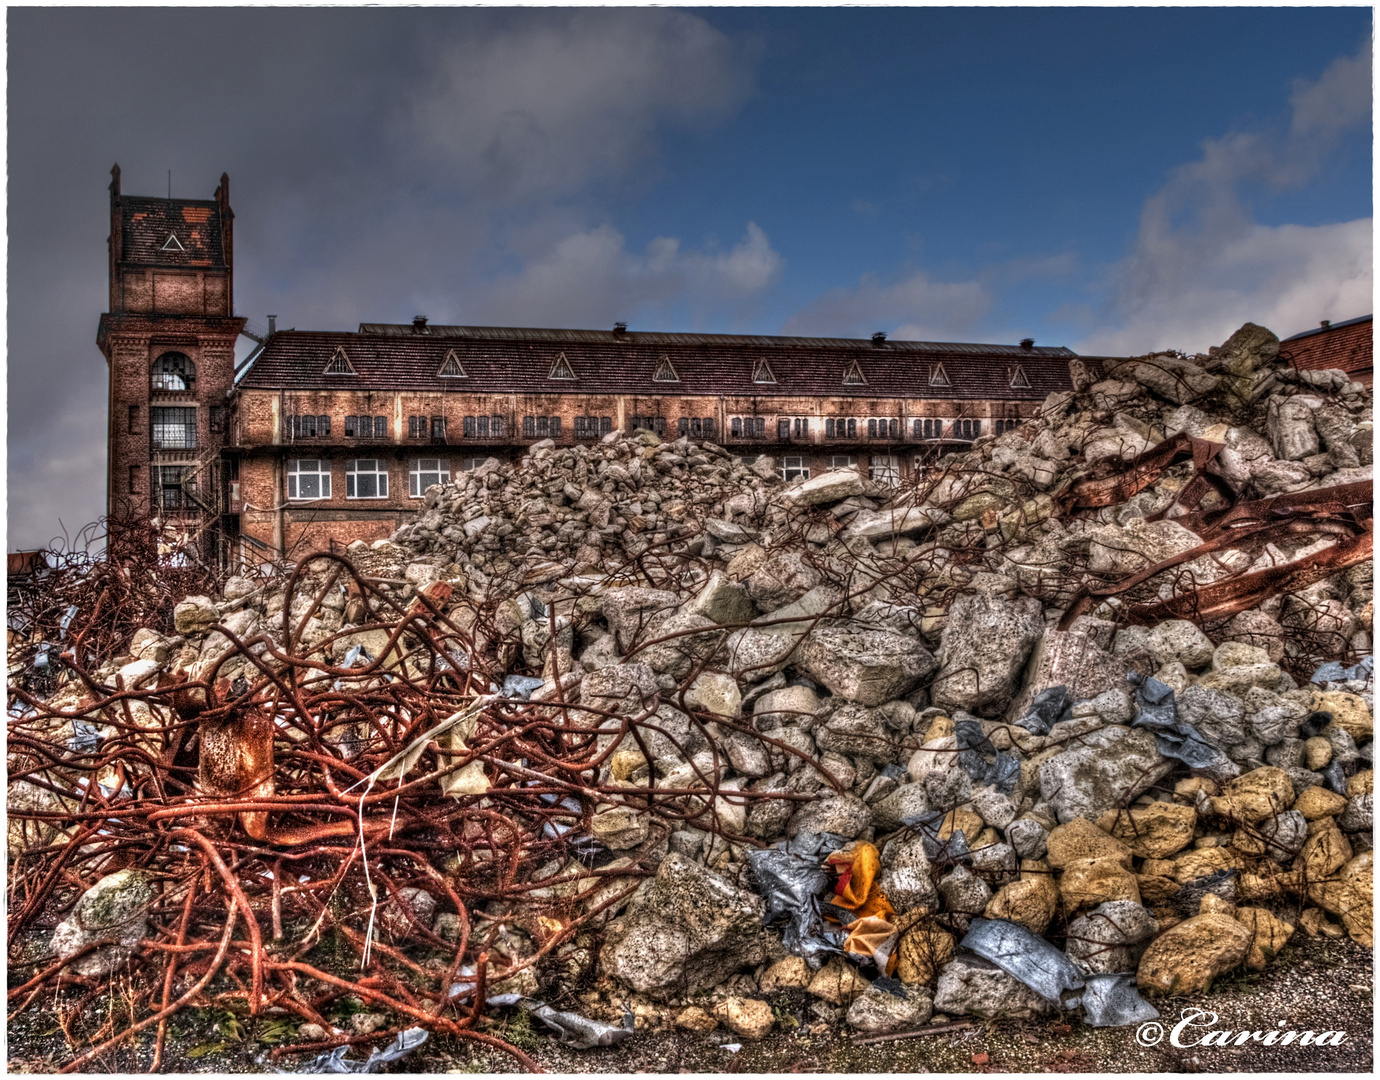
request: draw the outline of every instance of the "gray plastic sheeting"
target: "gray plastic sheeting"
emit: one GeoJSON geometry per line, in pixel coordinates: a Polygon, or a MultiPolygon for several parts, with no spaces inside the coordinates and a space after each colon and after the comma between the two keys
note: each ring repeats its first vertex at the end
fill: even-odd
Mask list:
{"type": "Polygon", "coordinates": [[[1347,682],[1361,680],[1368,681],[1373,678],[1374,660],[1372,656],[1366,656],[1350,668],[1345,667],[1338,661],[1330,661],[1320,666],[1311,677],[1310,682],[1314,684],[1321,684],[1329,682],[1347,682]]]}
{"type": "Polygon", "coordinates": [[[1163,756],[1174,758],[1195,769],[1230,770],[1234,767],[1230,759],[1189,724],[1177,722],[1173,689],[1158,680],[1131,672],[1127,678],[1136,688],[1135,695],[1138,714],[1131,726],[1147,728],[1155,734],[1157,751],[1163,756]]]}
{"type": "Polygon", "coordinates": [[[367,1060],[359,1061],[347,1060],[344,1056],[350,1046],[338,1047],[306,1063],[297,1071],[301,1073],[375,1073],[384,1065],[399,1060],[425,1043],[428,1037],[427,1030],[420,1028],[411,1028],[399,1033],[387,1047],[371,1052],[367,1060]]]}
{"type": "Polygon", "coordinates": [[[954,725],[958,750],[957,761],[975,783],[992,786],[1003,794],[1011,794],[1020,775],[1020,764],[1010,755],[998,752],[977,721],[963,720],[954,725]]]}
{"type": "Polygon", "coordinates": [[[822,857],[847,843],[845,838],[831,834],[801,832],[785,849],[777,848],[749,851],[748,861],[759,891],[766,902],[765,925],[783,918],[788,920],[783,936],[783,946],[792,954],[803,957],[812,968],[819,969],[830,955],[841,951],[842,936],[825,930],[820,898],[828,890],[828,876],[819,864],[822,857]]]}
{"type": "Polygon", "coordinates": [[[1024,717],[1016,721],[1016,725],[1038,736],[1046,735],[1057,721],[1071,717],[1071,712],[1067,685],[1059,684],[1046,688],[1035,696],[1024,717]]]}
{"type": "Polygon", "coordinates": [[[530,1011],[533,1016],[558,1033],[559,1042],[574,1049],[588,1049],[598,1046],[611,1046],[619,1044],[632,1036],[635,1031],[635,1017],[631,1010],[624,1006],[623,1021],[621,1027],[590,1019],[576,1013],[556,1010],[542,1003],[534,1003],[523,1000],[520,1005],[530,1011]]]}
{"type": "Polygon", "coordinates": [[[1094,1027],[1122,1026],[1155,1018],[1159,1012],[1141,997],[1135,987],[1135,976],[1129,973],[1085,976],[1065,953],[1024,927],[1007,920],[978,918],[974,920],[961,946],[988,960],[1047,1000],[1065,1009],[1083,1008],[1087,1022],[1094,1027]]]}

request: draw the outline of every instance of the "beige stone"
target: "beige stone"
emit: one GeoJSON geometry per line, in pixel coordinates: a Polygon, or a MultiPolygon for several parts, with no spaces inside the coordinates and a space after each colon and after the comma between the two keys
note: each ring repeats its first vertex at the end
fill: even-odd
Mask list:
{"type": "Polygon", "coordinates": [[[1170,875],[1137,875],[1136,882],[1144,904],[1149,905],[1167,902],[1178,892],[1180,885],[1170,875]]]}
{"type": "Polygon", "coordinates": [[[1236,919],[1251,931],[1252,941],[1245,965],[1253,970],[1263,970],[1291,938],[1295,929],[1293,925],[1278,918],[1265,909],[1257,907],[1243,907],[1236,912],[1236,919]]]}
{"type": "Polygon", "coordinates": [[[1267,766],[1250,771],[1234,779],[1228,784],[1224,795],[1211,801],[1216,814],[1250,824],[1256,823],[1289,808],[1294,800],[1292,781],[1282,769],[1267,766]]]}
{"type": "Polygon", "coordinates": [[[1136,877],[1115,857],[1073,859],[1067,863],[1059,882],[1059,889],[1066,914],[1086,909],[1108,901],[1125,900],[1140,903],[1141,899],[1136,877]]]}
{"type": "Polygon", "coordinates": [[[1310,937],[1315,938],[1321,936],[1337,939],[1346,936],[1346,931],[1343,926],[1330,922],[1325,912],[1318,907],[1311,907],[1304,910],[1300,917],[1298,926],[1310,937]]]}
{"type": "Polygon", "coordinates": [[[1214,873],[1220,870],[1242,869],[1244,864],[1240,856],[1229,847],[1212,847],[1193,850],[1181,853],[1174,861],[1175,866],[1173,876],[1176,881],[1183,884],[1214,873]]]}
{"type": "Polygon", "coordinates": [[[1341,814],[1346,808],[1348,802],[1346,798],[1319,785],[1315,785],[1302,792],[1294,802],[1293,809],[1298,810],[1309,822],[1341,814]]]}
{"type": "Polygon", "coordinates": [[[1138,986],[1142,991],[1168,994],[1191,995],[1204,992],[1217,977],[1237,967],[1246,959],[1254,939],[1251,930],[1235,919],[1220,913],[1194,916],[1174,926],[1150,944],[1140,962],[1137,975],[1138,986]]]}
{"type": "Polygon", "coordinates": [[[1330,762],[1332,754],[1332,747],[1328,740],[1321,736],[1315,736],[1305,740],[1304,747],[1305,768],[1315,771],[1320,771],[1330,762]]]}
{"type": "Polygon", "coordinates": [[[1235,904],[1211,892],[1204,894],[1199,903],[1198,914],[1223,914],[1234,917],[1237,910],[1235,904]]]}
{"type": "Polygon", "coordinates": [[[899,939],[895,976],[906,985],[932,985],[940,968],[953,958],[955,942],[953,935],[931,924],[921,924],[906,930],[899,939]]]}
{"type": "Polygon", "coordinates": [[[621,783],[627,781],[640,769],[649,764],[646,758],[639,750],[629,749],[617,750],[610,758],[609,763],[611,774],[614,780],[621,783]]]}
{"type": "Polygon", "coordinates": [[[938,835],[941,840],[946,840],[956,831],[962,831],[965,837],[978,837],[984,828],[984,824],[980,816],[970,810],[956,808],[945,815],[940,825],[938,835]]]}
{"type": "Polygon", "coordinates": [[[809,993],[837,1006],[849,1004],[867,989],[869,982],[856,967],[839,957],[835,957],[814,975],[807,988],[809,993]]]}
{"type": "Polygon", "coordinates": [[[1354,881],[1340,880],[1331,880],[1309,885],[1307,892],[1308,899],[1330,914],[1340,918],[1345,931],[1359,944],[1367,948],[1373,948],[1373,898],[1354,881]]]}
{"type": "Polygon", "coordinates": [[[1303,872],[1307,882],[1311,883],[1323,880],[1338,871],[1353,855],[1351,846],[1332,817],[1315,822],[1316,828],[1310,828],[1311,834],[1294,862],[1294,868],[1303,872]]]}
{"type": "Polygon", "coordinates": [[[704,1009],[698,1006],[690,1006],[678,1013],[675,1019],[675,1026],[687,1030],[703,1032],[711,1031],[718,1027],[718,1020],[704,1009]]]}
{"type": "Polygon", "coordinates": [[[774,1018],[771,1006],[765,1001],[749,998],[729,997],[720,1002],[714,1009],[715,1016],[727,1027],[742,1038],[759,1039],[769,1034],[774,1024],[774,1018]]]}
{"type": "Polygon", "coordinates": [[[1087,819],[1077,818],[1065,824],[1055,827],[1050,833],[1046,841],[1047,849],[1046,860],[1053,868],[1062,869],[1073,860],[1111,857],[1117,860],[1128,870],[1131,866],[1131,849],[1087,819]]]}
{"type": "Polygon", "coordinates": [[[759,979],[759,987],[764,994],[783,988],[802,988],[808,986],[813,975],[804,959],[798,956],[789,956],[769,966],[759,979]]]}
{"type": "Polygon", "coordinates": [[[1039,936],[1045,932],[1057,911],[1060,894],[1051,866],[1045,861],[1024,860],[1021,865],[1020,878],[1001,887],[988,903],[984,913],[985,917],[1006,919],[1020,924],[1039,936]]]}
{"type": "Polygon", "coordinates": [[[1373,736],[1373,717],[1364,700],[1357,695],[1341,691],[1316,692],[1313,697],[1312,708],[1316,711],[1327,711],[1333,715],[1335,724],[1344,730],[1359,742],[1369,739],[1373,736]]]}
{"type": "Polygon", "coordinates": [[[1348,779],[1346,787],[1348,797],[1350,798],[1373,793],[1373,770],[1367,769],[1357,773],[1348,779]]]}
{"type": "Polygon", "coordinates": [[[1156,801],[1146,806],[1107,812],[1097,823],[1100,829],[1124,843],[1133,854],[1145,858],[1163,859],[1181,850],[1192,842],[1197,815],[1193,807],[1166,802],[1156,801]]]}
{"type": "Polygon", "coordinates": [[[1244,872],[1236,878],[1236,895],[1239,900],[1247,902],[1262,902],[1279,898],[1283,892],[1276,876],[1244,872]]]}

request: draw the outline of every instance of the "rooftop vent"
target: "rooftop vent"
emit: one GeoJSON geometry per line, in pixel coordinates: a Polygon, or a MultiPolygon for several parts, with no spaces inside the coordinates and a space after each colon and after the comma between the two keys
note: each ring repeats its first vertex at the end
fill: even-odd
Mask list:
{"type": "Polygon", "coordinates": [[[881,330],[871,335],[871,339],[874,345],[881,345],[887,340],[887,334],[881,330]]]}
{"type": "Polygon", "coordinates": [[[267,315],[268,331],[268,336],[272,336],[276,331],[276,314],[267,315]]]}
{"type": "Polygon", "coordinates": [[[411,322],[415,333],[429,333],[427,326],[428,318],[423,315],[416,315],[411,322]]]}
{"type": "Polygon", "coordinates": [[[615,337],[621,337],[627,334],[627,324],[624,322],[616,322],[612,332],[615,337]]]}
{"type": "Polygon", "coordinates": [[[1322,320],[1320,323],[1320,327],[1323,329],[1329,329],[1331,325],[1330,320],[1322,320]]]}
{"type": "Polygon", "coordinates": [[[1029,352],[1033,350],[1035,343],[1034,338],[1024,338],[1019,342],[1021,350],[1029,352]]]}

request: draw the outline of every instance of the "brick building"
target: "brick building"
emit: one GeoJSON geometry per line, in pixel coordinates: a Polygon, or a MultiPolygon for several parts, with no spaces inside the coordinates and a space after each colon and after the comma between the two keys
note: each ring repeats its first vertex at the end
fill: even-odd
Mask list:
{"type": "Polygon", "coordinates": [[[189,541],[191,549],[213,557],[222,523],[222,450],[225,446],[236,343],[246,321],[234,315],[232,222],[226,175],[210,200],[134,197],[121,194],[119,165],[113,167],[110,187],[109,310],[100,317],[97,342],[107,361],[109,379],[107,514],[157,518],[189,541]]]}
{"type": "Polygon", "coordinates": [[[1366,315],[1338,323],[1323,321],[1319,327],[1295,335],[1281,342],[1281,356],[1297,369],[1339,369],[1348,373],[1356,381],[1368,387],[1373,384],[1373,315],[1366,315]]]}
{"type": "Polygon", "coordinates": [[[552,330],[365,323],[355,332],[274,332],[272,324],[236,381],[233,349],[246,321],[234,315],[232,221],[226,176],[210,201],[122,196],[118,166],[111,171],[110,310],[101,317],[98,341],[110,368],[109,511],[155,517],[203,556],[238,563],[299,555],[308,550],[387,536],[418,511],[425,489],[491,457],[512,458],[543,438],[564,445],[595,442],[611,431],[647,428],[665,437],[712,440],[745,457],[771,454],[786,480],[853,464],[880,480],[901,480],[929,460],[1031,417],[1049,392],[1070,389],[1072,352],[1063,348],[898,341],[663,333],[628,330],[552,330]]]}

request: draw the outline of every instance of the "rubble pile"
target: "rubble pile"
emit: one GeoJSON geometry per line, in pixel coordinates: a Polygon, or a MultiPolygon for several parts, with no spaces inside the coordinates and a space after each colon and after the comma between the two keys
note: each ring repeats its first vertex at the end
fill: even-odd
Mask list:
{"type": "Polygon", "coordinates": [[[159,934],[185,940],[194,907],[212,939],[243,915],[262,958],[226,960],[250,1002],[296,1013],[319,1037],[309,1049],[338,1047],[321,1004],[342,986],[304,959],[329,924],[372,977],[342,984],[382,1012],[380,1038],[413,1023],[493,1042],[483,1004],[520,1004],[572,1045],[607,1045],[659,1024],[759,1039],[777,1025],[784,993],[803,1020],[886,1034],[949,1016],[1029,1017],[1066,1010],[1099,1027],[1153,1018],[1155,994],[1199,994],[1233,969],[1264,969],[1297,932],[1372,943],[1373,720],[1370,393],[1338,372],[1298,372],[1277,363],[1278,340],[1250,323],[1207,356],[1075,362],[1075,392],[1050,396],[1039,418],[934,460],[912,484],[892,487],[847,468],[784,484],[770,458],[744,462],[716,445],[617,432],[588,447],[537,443],[520,463],[491,462],[427,493],[424,513],[387,541],[301,560],[286,579],[232,579],[218,597],[190,596],[175,607],[175,635],[139,631],[124,655],[101,660],[46,700],[11,681],[10,863],[35,884],[13,903],[20,927],[100,902],[112,916],[64,922],[57,935],[77,974],[128,959],[159,934]],[[241,889],[213,920],[207,892],[170,880],[201,866],[208,884],[231,861],[241,889]],[[286,972],[329,988],[315,999],[290,988],[286,972]]]}

